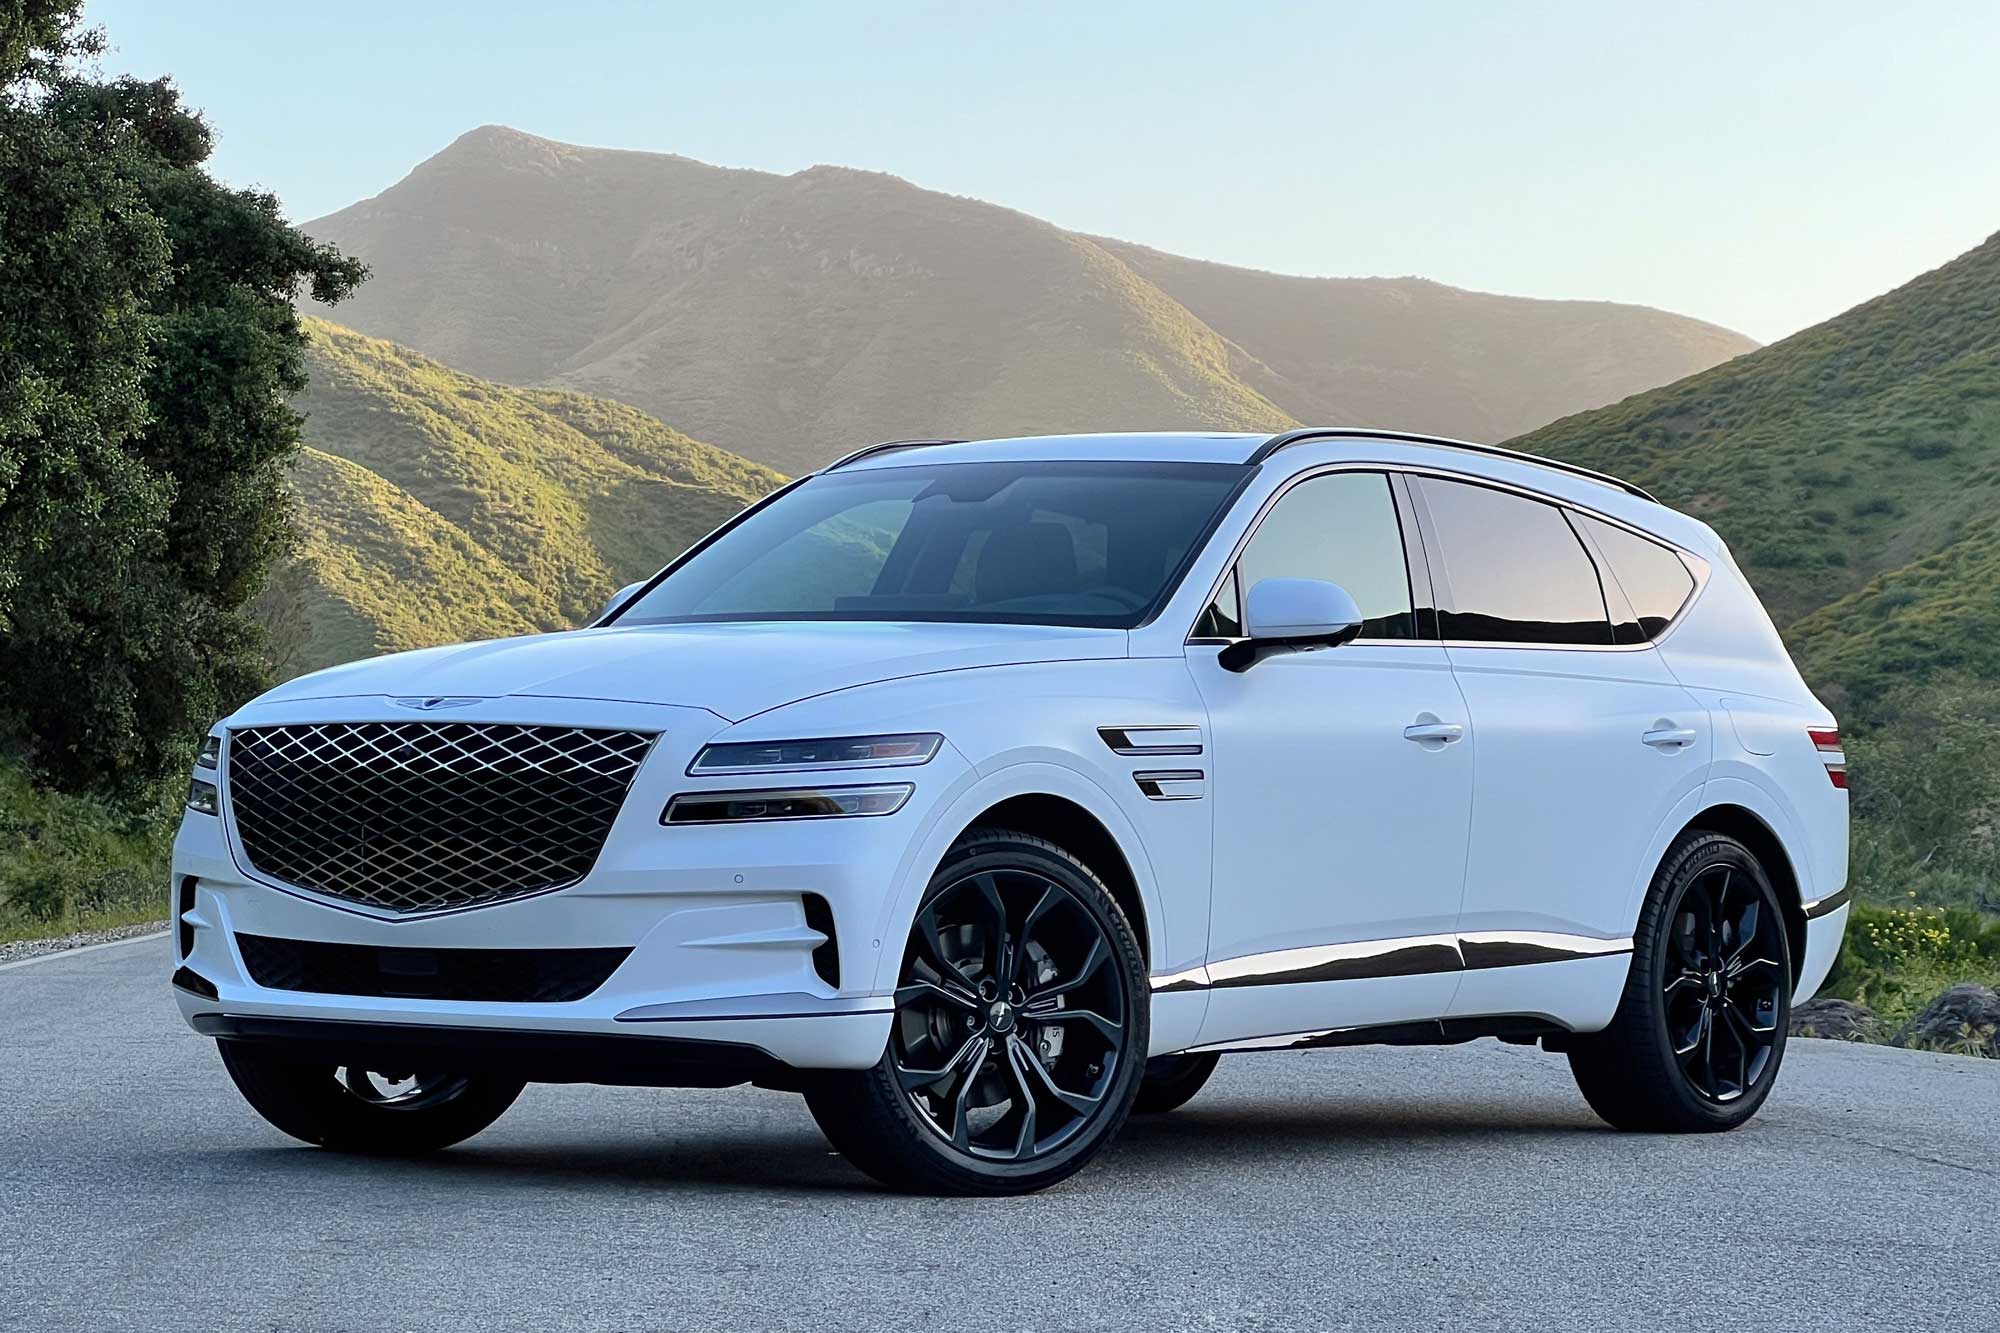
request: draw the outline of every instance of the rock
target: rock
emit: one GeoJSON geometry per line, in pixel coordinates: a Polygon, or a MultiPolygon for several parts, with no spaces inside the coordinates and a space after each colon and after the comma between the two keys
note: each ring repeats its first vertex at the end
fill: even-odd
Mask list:
{"type": "Polygon", "coordinates": [[[1791,1013],[1790,1034],[1796,1036],[1851,1041],[1875,1041],[1880,1024],[1878,1016],[1868,1007],[1846,1000],[1831,998],[1818,998],[1794,1007],[1791,1013]]]}
{"type": "Polygon", "coordinates": [[[1894,1045],[2000,1059],[2000,995],[1985,985],[1964,982],[1947,989],[1910,1020],[1894,1040],[1894,1045]]]}

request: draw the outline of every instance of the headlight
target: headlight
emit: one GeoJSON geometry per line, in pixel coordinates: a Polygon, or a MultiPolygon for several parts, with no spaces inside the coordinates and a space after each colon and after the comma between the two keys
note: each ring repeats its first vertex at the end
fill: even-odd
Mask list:
{"type": "Polygon", "coordinates": [[[218,769],[221,744],[221,736],[210,735],[204,738],[196,759],[196,765],[211,769],[218,769]]]}
{"type": "Polygon", "coordinates": [[[212,816],[219,814],[219,799],[217,787],[210,782],[197,778],[191,781],[186,800],[186,807],[194,812],[212,816]]]}
{"type": "Polygon", "coordinates": [[[900,810],[914,790],[912,784],[885,784],[874,786],[833,787],[715,792],[683,793],[672,798],[661,815],[661,823],[667,825],[793,820],[888,815],[900,810]]]}
{"type": "Polygon", "coordinates": [[[758,742],[724,743],[705,746],[686,770],[690,776],[861,768],[925,764],[936,755],[943,742],[941,734],[922,733],[758,742]]]}

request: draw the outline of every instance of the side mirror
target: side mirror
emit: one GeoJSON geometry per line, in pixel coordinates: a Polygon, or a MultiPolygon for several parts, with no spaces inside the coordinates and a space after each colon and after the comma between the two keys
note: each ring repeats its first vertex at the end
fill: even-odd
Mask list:
{"type": "Polygon", "coordinates": [[[1302,578],[1267,578],[1254,584],[1247,593],[1244,620],[1245,638],[1224,648],[1216,660],[1224,669],[1241,673],[1255,663],[1260,657],[1279,650],[1336,647],[1359,635],[1364,620],[1358,606],[1346,589],[1326,580],[1302,578]]]}
{"type": "Polygon", "coordinates": [[[595,625],[603,623],[610,614],[649,580],[642,579],[628,584],[612,595],[591,624],[595,625]]]}

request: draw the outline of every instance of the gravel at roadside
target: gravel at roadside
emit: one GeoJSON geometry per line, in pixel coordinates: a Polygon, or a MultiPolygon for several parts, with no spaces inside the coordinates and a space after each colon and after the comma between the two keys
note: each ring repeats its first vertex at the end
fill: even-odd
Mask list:
{"type": "Polygon", "coordinates": [[[165,921],[139,923],[100,930],[81,931],[46,939],[0,942],[0,965],[76,948],[105,943],[156,933],[165,928],[165,921]]]}

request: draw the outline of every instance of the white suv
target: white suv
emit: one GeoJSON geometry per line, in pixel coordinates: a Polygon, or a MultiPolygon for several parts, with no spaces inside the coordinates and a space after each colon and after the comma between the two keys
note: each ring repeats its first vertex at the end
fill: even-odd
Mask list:
{"type": "Polygon", "coordinates": [[[1009,1194],[1061,1180],[1103,1148],[1129,1112],[1165,1112],[1190,1098],[1225,1052],[1498,1038],[1565,1053],[1590,1105],[1621,1129],[1714,1130],[1741,1124],[1772,1088],[1791,1009],[1825,979],[1846,925],[1847,781],[1838,737],[1716,533],[1623,482],[1492,448],[1357,429],[1277,435],[1113,435],[876,445],[773,493],[576,631],[398,654],[289,681],[223,721],[202,751],[174,858],[178,1003],[256,1109],[286,1133],[332,1148],[404,1152],[444,1147],[491,1124],[530,1080],[798,1089],[831,1141],[862,1170],[905,1189],[1009,1194]]]}

